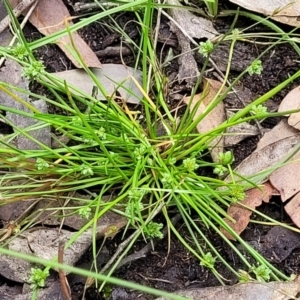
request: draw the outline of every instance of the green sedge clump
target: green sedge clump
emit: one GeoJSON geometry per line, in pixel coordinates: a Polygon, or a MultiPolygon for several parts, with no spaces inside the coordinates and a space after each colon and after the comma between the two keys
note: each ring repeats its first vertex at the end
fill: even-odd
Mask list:
{"type": "Polygon", "coordinates": [[[219,176],[223,176],[227,173],[228,169],[224,166],[223,165],[219,165],[215,167],[213,171],[213,173],[219,176]]]}
{"type": "Polygon", "coordinates": [[[232,202],[236,202],[244,200],[246,196],[245,192],[243,187],[238,185],[234,185],[234,186],[230,188],[231,196],[231,200],[232,202]]]}
{"type": "Polygon", "coordinates": [[[106,140],[106,132],[105,128],[101,127],[99,129],[95,131],[95,134],[102,140],[106,140]]]}
{"type": "Polygon", "coordinates": [[[238,270],[239,278],[239,282],[241,283],[245,283],[253,281],[253,279],[249,273],[243,270],[238,270]]]}
{"type": "Polygon", "coordinates": [[[188,172],[192,172],[199,168],[199,166],[196,162],[196,158],[188,158],[184,160],[183,161],[183,165],[188,172]]]}
{"type": "Polygon", "coordinates": [[[141,160],[143,158],[146,148],[144,145],[141,145],[141,146],[135,149],[134,151],[134,155],[137,160],[141,160]]]}
{"type": "Polygon", "coordinates": [[[227,151],[224,153],[219,153],[219,160],[220,162],[223,166],[230,165],[234,162],[234,157],[232,152],[231,151],[227,151]]]}
{"type": "Polygon", "coordinates": [[[228,169],[228,166],[231,165],[234,161],[234,157],[232,152],[231,151],[227,151],[224,153],[219,153],[219,165],[218,165],[214,168],[213,173],[219,176],[223,176],[227,173],[228,169]]]}
{"type": "Polygon", "coordinates": [[[11,51],[13,55],[17,57],[18,59],[23,61],[25,58],[26,57],[28,56],[28,52],[26,48],[23,44],[18,43],[11,51]]]}
{"type": "Polygon", "coordinates": [[[161,183],[162,182],[164,186],[168,187],[172,185],[173,180],[171,175],[170,173],[166,173],[166,172],[160,175],[162,175],[161,183]]]}

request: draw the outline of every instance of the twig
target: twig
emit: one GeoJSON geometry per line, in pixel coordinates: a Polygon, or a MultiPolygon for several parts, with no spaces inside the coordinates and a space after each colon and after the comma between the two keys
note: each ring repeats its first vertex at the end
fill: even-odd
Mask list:
{"type": "Polygon", "coordinates": [[[175,283],[173,281],[165,280],[157,278],[152,278],[141,275],[143,274],[137,273],[139,276],[148,281],[155,281],[167,283],[171,284],[175,283]]]}
{"type": "MultiPolygon", "coordinates": [[[[16,18],[20,16],[24,10],[25,10],[31,6],[35,1],[39,1],[37,0],[24,0],[16,6],[13,10],[13,12],[16,18]]],[[[0,33],[5,30],[8,26],[10,22],[10,18],[8,14],[0,23],[0,33]]]]}
{"type": "MultiPolygon", "coordinates": [[[[66,277],[63,270],[62,269],[58,269],[59,278],[61,286],[61,290],[65,299],[68,300],[72,300],[70,288],[66,277]]],[[[61,241],[59,242],[58,253],[58,263],[63,264],[63,259],[65,242],[61,241]]]]}

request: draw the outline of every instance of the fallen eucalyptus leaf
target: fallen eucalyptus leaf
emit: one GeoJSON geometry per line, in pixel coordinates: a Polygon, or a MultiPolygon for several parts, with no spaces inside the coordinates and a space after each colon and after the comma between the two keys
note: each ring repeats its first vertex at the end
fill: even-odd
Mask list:
{"type": "MultiPolygon", "coordinates": [[[[262,202],[267,203],[273,194],[274,188],[268,181],[264,185],[259,188],[255,188],[245,191],[246,196],[244,200],[240,202],[242,205],[238,203],[231,204],[227,211],[228,216],[229,216],[235,220],[235,222],[230,221],[229,219],[225,219],[226,223],[239,235],[242,233],[247,226],[250,220],[252,214],[252,210],[248,209],[243,206],[251,207],[249,208],[254,209],[262,204],[262,202]]],[[[231,240],[236,240],[232,235],[222,228],[221,227],[221,231],[225,236],[231,240]]]]}
{"type": "MultiPolygon", "coordinates": [[[[77,199],[75,200],[70,199],[70,200],[66,206],[57,199],[53,200],[41,199],[35,207],[35,211],[42,211],[38,218],[37,222],[47,226],[59,226],[63,220],[63,225],[75,230],[79,230],[85,226],[89,222],[94,218],[95,210],[93,207],[89,213],[89,218],[81,217],[78,212],[78,209],[74,210],[74,207],[81,207],[84,205],[83,201],[87,201],[92,197],[89,195],[82,195],[76,192],[72,197],[77,199]],[[51,211],[46,209],[51,206],[51,211]]],[[[123,219],[119,217],[120,216],[108,210],[102,217],[97,220],[97,226],[105,225],[112,223],[118,223],[123,219]]],[[[108,202],[112,200],[112,197],[108,196],[103,196],[101,199],[102,202],[108,202]]]]}
{"type": "MultiPolygon", "coordinates": [[[[278,112],[284,112],[289,110],[293,110],[300,109],[300,87],[298,86],[291,91],[285,96],[280,105],[278,109],[278,112]]],[[[299,130],[300,130],[300,112],[296,112],[291,114],[288,119],[288,124],[299,130]]]]}
{"type": "Polygon", "coordinates": [[[260,247],[259,252],[262,253],[265,258],[269,260],[277,263],[281,262],[285,259],[291,254],[293,250],[300,247],[300,233],[281,226],[272,226],[268,233],[261,238],[260,243],[260,247]]]}
{"type": "Polygon", "coordinates": [[[257,151],[279,140],[289,137],[299,134],[299,131],[288,125],[287,120],[288,119],[282,119],[278,124],[269,131],[265,133],[258,143],[255,151],[257,151]]]}
{"type": "MultiPolygon", "coordinates": [[[[140,70],[135,70],[132,68],[117,64],[103,64],[101,69],[95,68],[91,69],[94,74],[98,79],[104,88],[108,96],[114,95],[117,90],[121,96],[126,102],[136,104],[140,103],[143,96],[140,90],[136,85],[131,78],[132,75],[142,86],[142,74],[140,70]]],[[[95,84],[91,77],[83,70],[79,69],[75,69],[61,72],[53,73],[53,75],[61,79],[65,80],[68,84],[73,86],[85,93],[92,96],[92,91],[95,84]]],[[[99,90],[97,97],[101,100],[105,100],[106,98],[99,90]]]]}
{"type": "MultiPolygon", "coordinates": [[[[186,290],[182,290],[175,293],[175,294],[186,297],[193,300],[216,300],[214,299],[223,300],[285,300],[296,299],[297,294],[300,290],[300,277],[298,276],[294,281],[290,282],[273,282],[265,283],[253,282],[238,284],[231,286],[214,287],[202,288],[191,288],[186,290]]],[[[159,297],[154,300],[168,300],[163,297],[159,297]]]]}
{"type": "MultiPolygon", "coordinates": [[[[190,106],[191,112],[200,100],[201,102],[195,114],[193,119],[197,119],[201,115],[203,114],[221,88],[222,83],[218,81],[210,79],[205,79],[204,84],[203,92],[194,96],[190,106]]],[[[221,101],[204,119],[200,121],[197,127],[198,132],[204,134],[212,130],[225,121],[224,105],[221,101]]],[[[211,155],[214,162],[219,162],[219,153],[223,151],[224,140],[222,135],[213,139],[210,143],[211,150],[211,155]]],[[[187,104],[191,101],[191,97],[186,97],[182,100],[187,104]]]]}
{"type": "MultiPolygon", "coordinates": [[[[226,129],[226,133],[224,136],[224,146],[230,146],[238,144],[240,142],[246,138],[250,136],[254,136],[259,134],[259,130],[257,127],[246,122],[244,122],[230,127],[226,129]]],[[[227,111],[227,119],[228,119],[234,115],[234,113],[229,111],[227,111]]]]}
{"type": "MultiPolygon", "coordinates": [[[[5,28],[1,33],[0,31],[0,45],[4,47],[9,45],[10,41],[12,40],[13,36],[10,31],[9,28],[5,28]]],[[[3,20],[7,15],[7,10],[5,6],[4,1],[1,1],[0,4],[0,20],[3,20]]]]}
{"type": "MultiPolygon", "coordinates": [[[[16,236],[13,240],[9,242],[8,247],[11,250],[32,255],[49,260],[57,257],[59,242],[62,241],[68,241],[75,238],[74,242],[64,251],[64,262],[70,265],[74,265],[83,254],[91,245],[93,238],[93,234],[96,234],[96,238],[98,239],[106,235],[112,235],[111,231],[116,232],[126,225],[127,221],[118,215],[114,214],[109,218],[101,218],[98,220],[96,232],[91,229],[88,229],[79,235],[77,232],[71,232],[67,230],[62,230],[59,232],[58,228],[34,228],[22,233],[22,237],[16,236]]],[[[34,265],[25,261],[1,254],[0,255],[0,274],[8,279],[19,282],[27,282],[30,275],[30,270],[34,265]]]]}
{"type": "Polygon", "coordinates": [[[300,227],[300,193],[298,192],[284,207],[284,208],[286,212],[290,217],[294,223],[299,229],[300,227]]]}
{"type": "MultiPolygon", "coordinates": [[[[235,170],[235,172],[245,177],[247,177],[253,182],[258,184],[266,180],[269,176],[271,171],[265,174],[257,174],[271,168],[285,158],[290,151],[300,142],[300,134],[298,134],[293,136],[287,137],[270,144],[263,148],[259,150],[254,152],[243,161],[235,170]]],[[[230,175],[226,179],[227,181],[231,181],[230,175]]],[[[238,178],[235,179],[238,180],[238,178]]]]}
{"type": "MultiPolygon", "coordinates": [[[[42,123],[32,118],[15,113],[7,112],[6,117],[9,121],[15,125],[15,132],[18,133],[19,131],[16,128],[26,131],[29,135],[40,143],[50,147],[51,143],[50,130],[50,126],[41,126],[42,123]],[[36,130],[35,127],[39,127],[36,130]]],[[[0,77],[0,81],[22,89],[27,90],[29,85],[29,81],[22,77],[22,68],[17,62],[7,59],[4,67],[1,68],[0,77]]],[[[24,112],[33,114],[34,112],[25,105],[17,101],[8,94],[1,90],[0,93],[0,104],[24,112]]],[[[43,100],[39,100],[33,101],[26,95],[11,88],[7,89],[32,107],[42,113],[47,113],[47,103],[43,100]]],[[[29,149],[33,150],[42,148],[39,144],[21,133],[19,133],[14,142],[14,146],[20,149],[29,149]]]]}
{"type": "Polygon", "coordinates": [[[270,177],[270,181],[275,188],[280,192],[282,202],[284,202],[293,196],[300,191],[300,152],[299,152],[291,158],[288,162],[273,172],[270,177]]]}
{"type": "Polygon", "coordinates": [[[266,0],[262,1],[250,0],[230,0],[230,2],[234,3],[248,10],[254,11],[265,15],[270,17],[275,20],[282,23],[297,27],[300,26],[299,18],[298,17],[300,14],[300,0],[289,1],[291,0],[266,0]]]}
{"type": "MultiPolygon", "coordinates": [[[[21,259],[8,256],[0,253],[0,274],[6,278],[10,280],[23,283],[24,282],[28,282],[30,275],[30,271],[33,266],[31,263],[21,259]]],[[[11,241],[8,248],[15,251],[26,254],[32,254],[28,244],[27,240],[23,238],[17,238],[11,241]]]]}
{"type": "MultiPolygon", "coordinates": [[[[39,0],[34,10],[29,19],[30,23],[36,27],[41,33],[47,36],[61,30],[66,28],[66,24],[68,26],[72,25],[71,18],[68,10],[64,4],[62,0],[39,0]]],[[[76,48],[82,59],[87,67],[96,67],[100,68],[101,64],[99,60],[95,54],[87,44],[86,44],[76,31],[72,35],[73,43],[69,37],[67,33],[64,37],[60,38],[56,41],[57,45],[61,48],[72,62],[78,69],[82,67],[77,58],[71,53],[69,49],[73,49],[73,44],[76,48]]],[[[13,7],[17,4],[23,0],[10,0],[13,7]]]]}

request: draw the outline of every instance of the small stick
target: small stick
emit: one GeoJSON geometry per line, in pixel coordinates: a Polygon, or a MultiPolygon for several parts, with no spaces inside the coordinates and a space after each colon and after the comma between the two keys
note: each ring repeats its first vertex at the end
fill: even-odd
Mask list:
{"type": "MultiPolygon", "coordinates": [[[[59,278],[61,286],[61,290],[65,299],[68,300],[72,300],[70,288],[66,277],[63,270],[62,269],[58,269],[59,278]]],[[[65,242],[64,241],[60,241],[59,243],[58,252],[58,263],[63,264],[63,259],[65,242]]]]}
{"type": "MultiPolygon", "coordinates": [[[[19,17],[23,11],[30,7],[36,0],[24,0],[16,6],[13,10],[14,15],[17,17],[19,17]]],[[[0,33],[5,30],[8,26],[10,22],[10,18],[8,14],[0,23],[0,33]]]]}

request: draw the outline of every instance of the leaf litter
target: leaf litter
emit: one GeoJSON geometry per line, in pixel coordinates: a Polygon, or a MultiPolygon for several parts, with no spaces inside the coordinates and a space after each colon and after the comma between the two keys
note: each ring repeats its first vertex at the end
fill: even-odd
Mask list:
{"type": "MultiPolygon", "coordinates": [[[[207,109],[211,104],[212,101],[219,92],[221,87],[222,87],[222,83],[218,81],[206,78],[204,81],[204,85],[203,92],[194,96],[193,98],[189,97],[186,97],[182,100],[188,105],[190,102],[190,111],[194,110],[196,106],[198,106],[195,114],[193,118],[194,121],[201,116],[207,109]]],[[[220,102],[210,113],[201,120],[197,126],[197,131],[202,134],[204,134],[212,130],[224,122],[226,118],[224,108],[223,102],[220,102]]],[[[223,151],[224,144],[224,140],[223,136],[219,136],[214,138],[210,143],[211,150],[211,154],[213,161],[218,162],[219,160],[219,153],[223,151]]]]}
{"type": "MultiPolygon", "coordinates": [[[[251,282],[247,283],[237,284],[233,286],[229,286],[201,288],[191,288],[186,290],[178,291],[176,294],[195,300],[216,300],[214,299],[223,300],[268,300],[286,300],[295,299],[300,290],[300,275],[296,279],[290,282],[273,282],[267,283],[251,282]]],[[[164,297],[160,297],[155,300],[168,300],[164,297]]]]}
{"type": "MultiPolygon", "coordinates": [[[[260,206],[263,202],[268,203],[270,199],[274,193],[274,187],[268,182],[258,188],[254,188],[249,190],[245,192],[245,199],[240,203],[233,204],[228,208],[227,213],[235,222],[225,218],[226,223],[239,235],[244,231],[247,226],[249,222],[254,209],[260,206]]],[[[235,238],[225,230],[221,229],[222,233],[231,240],[235,240],[235,238]]]]}
{"type": "Polygon", "coordinates": [[[237,4],[242,7],[248,10],[254,11],[265,15],[275,20],[284,24],[288,24],[288,25],[297,27],[300,25],[298,17],[300,13],[300,1],[298,0],[293,1],[287,0],[266,0],[262,1],[248,0],[230,0],[230,2],[237,4]]]}
{"type": "MultiPolygon", "coordinates": [[[[68,26],[72,25],[71,16],[68,10],[64,4],[62,0],[39,0],[34,10],[29,19],[30,23],[36,27],[41,33],[47,36],[54,33],[66,28],[66,24],[68,26]]],[[[72,41],[70,36],[66,35],[56,41],[57,45],[61,48],[72,62],[78,69],[82,67],[78,60],[74,55],[69,49],[73,48],[72,42],[80,54],[83,61],[87,67],[96,67],[101,68],[101,64],[95,54],[87,44],[83,40],[75,31],[72,35],[72,41]]],[[[12,7],[16,6],[22,0],[10,0],[12,7]]]]}
{"type": "MultiPolygon", "coordinates": [[[[246,284],[242,286],[245,289],[242,291],[238,289],[240,288],[234,289],[239,286],[230,287],[228,290],[225,287],[225,293],[226,299],[237,299],[235,298],[230,298],[232,295],[240,297],[242,295],[249,294],[253,296],[253,298],[246,298],[249,299],[256,299],[255,296],[256,292],[258,296],[265,295],[266,291],[262,289],[256,288],[261,284],[246,284]],[[251,287],[251,291],[247,290],[248,285],[251,287]],[[229,289],[231,291],[228,293],[229,289]],[[238,294],[235,293],[238,291],[238,294]],[[252,289],[255,288],[255,290],[252,289]]],[[[285,296],[292,297],[292,294],[296,293],[295,284],[289,287],[289,289],[284,291],[289,283],[284,284],[280,283],[275,287],[271,284],[264,284],[260,286],[264,287],[268,287],[267,289],[272,291],[272,294],[268,293],[266,299],[286,299],[285,296]]],[[[40,252],[39,251],[43,252],[44,251],[39,249],[39,243],[37,242],[38,245],[36,247],[35,243],[38,239],[38,237],[33,236],[26,239],[30,239],[33,238],[32,243],[37,250],[34,251],[40,252]]],[[[274,153],[267,148],[271,145],[266,145],[268,146],[263,147],[264,151],[267,152],[267,156],[273,156],[274,153]],[[273,153],[270,155],[271,151],[273,153]]],[[[282,141],[283,145],[278,145],[274,148],[281,148],[284,150],[291,149],[287,146],[286,146],[284,141],[282,141]]],[[[288,141],[294,141],[294,136],[290,136],[282,139],[282,140],[289,139],[288,141]]],[[[214,295],[214,290],[210,290],[210,294],[204,299],[209,299],[210,295],[214,295]]],[[[247,163],[250,164],[255,161],[255,157],[253,160],[249,159],[247,163]]],[[[221,290],[217,288],[218,292],[223,292],[223,287],[221,290]]],[[[243,170],[240,166],[239,172],[243,170]]],[[[45,234],[47,235],[50,233],[46,231],[45,234]]],[[[272,167],[272,162],[268,165],[272,167]]],[[[297,282],[297,288],[299,288],[299,284],[297,282]]],[[[202,299],[200,298],[192,298],[195,299],[202,299]]],[[[38,235],[40,233],[37,229],[38,235]]],[[[243,297],[238,299],[244,299],[243,297]]],[[[275,159],[279,159],[278,157],[275,159]]],[[[262,298],[257,298],[258,299],[262,298]]]]}
{"type": "MultiPolygon", "coordinates": [[[[133,76],[139,84],[142,85],[142,75],[141,71],[121,65],[115,64],[103,64],[101,69],[93,68],[91,70],[97,78],[106,91],[106,95],[103,95],[99,89],[97,96],[99,100],[105,100],[107,96],[115,96],[118,92],[122,100],[128,103],[137,104],[139,103],[143,96],[139,86],[136,85],[132,79],[133,76]]],[[[64,80],[70,85],[75,87],[88,95],[92,95],[93,88],[96,84],[84,70],[77,69],[53,73],[54,76],[64,80]]]]}
{"type": "MultiPolygon", "coordinates": [[[[252,177],[252,181],[259,185],[270,178],[270,182],[265,182],[265,184],[256,188],[246,191],[246,198],[240,203],[253,209],[261,205],[262,201],[267,202],[273,194],[280,194],[283,200],[292,196],[298,191],[299,181],[299,160],[295,159],[299,157],[299,152],[284,165],[276,168],[272,172],[272,168],[286,157],[288,153],[294,149],[300,142],[300,136],[299,132],[287,124],[287,121],[283,119],[280,123],[264,135],[258,143],[257,149],[240,164],[235,170],[235,172],[245,177],[252,176],[261,172],[261,176],[252,177]],[[266,173],[263,172],[269,169],[271,170],[266,173]]],[[[236,233],[241,234],[248,224],[252,215],[252,211],[238,204],[232,204],[227,211],[228,215],[236,221],[235,224],[228,220],[225,221],[234,229],[236,233]]],[[[292,218],[291,211],[286,210],[292,219],[295,219],[296,213],[292,218]]],[[[230,234],[223,231],[229,238],[232,238],[230,234]]],[[[299,222],[294,224],[299,227],[299,222]]],[[[230,176],[226,179],[230,180],[230,176]]],[[[290,208],[291,204],[287,207],[290,208]]]]}
{"type": "MultiPolygon", "coordinates": [[[[293,110],[299,110],[300,108],[300,87],[298,86],[288,93],[284,98],[279,106],[278,111],[279,112],[283,112],[293,110]]],[[[296,112],[289,115],[288,120],[288,124],[296,129],[300,130],[300,112],[296,112]]]]}
{"type": "MultiPolygon", "coordinates": [[[[175,33],[178,39],[181,51],[181,55],[179,57],[179,66],[178,78],[177,78],[179,82],[186,81],[189,86],[193,86],[196,81],[199,74],[199,70],[192,51],[190,44],[193,38],[201,39],[206,38],[210,40],[216,37],[219,33],[215,29],[211,21],[193,14],[187,10],[177,8],[183,5],[177,0],[167,0],[166,3],[170,5],[174,5],[178,7],[174,8],[170,8],[169,13],[171,17],[170,24],[169,22],[171,31],[175,33]]],[[[198,45],[196,42],[195,44],[197,47],[198,45]]]]}

